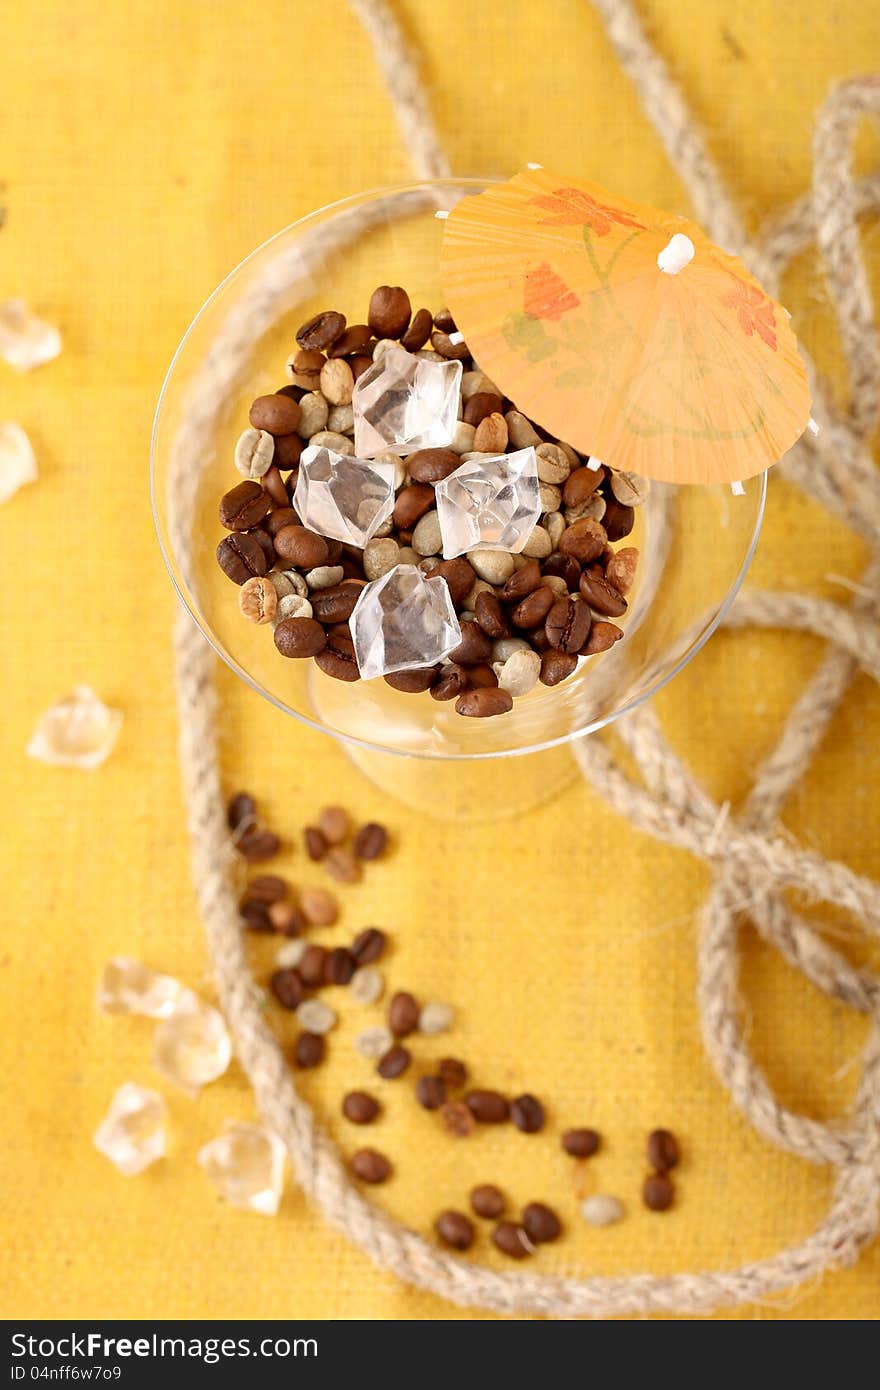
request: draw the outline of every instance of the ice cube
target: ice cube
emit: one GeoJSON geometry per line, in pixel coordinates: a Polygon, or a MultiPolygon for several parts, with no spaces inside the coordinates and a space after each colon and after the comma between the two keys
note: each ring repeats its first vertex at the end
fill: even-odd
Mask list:
{"type": "Polygon", "coordinates": [[[39,721],[26,750],[28,756],[50,764],[92,769],[104,762],[113,749],[122,723],[122,714],[104,705],[91,688],[84,685],[78,687],[47,710],[39,721]]]}
{"type": "Polygon", "coordinates": [[[361,458],[369,458],[388,452],[404,455],[429,447],[447,447],[452,441],[457,420],[462,367],[459,361],[430,361],[415,356],[402,347],[392,346],[357,379],[353,394],[355,452],[361,458]]]}
{"type": "Polygon", "coordinates": [[[530,446],[519,451],[469,460],[436,485],[435,496],[445,558],[449,559],[474,550],[501,550],[518,554],[527,542],[542,513],[535,450],[530,446]]]}
{"type": "Polygon", "coordinates": [[[61,336],[57,329],[30,312],[24,300],[17,297],[0,302],[0,355],[11,366],[21,371],[29,370],[57,357],[61,350],[61,336]]]}
{"type": "Polygon", "coordinates": [[[94,1135],[93,1144],[126,1176],[136,1175],[165,1154],[165,1102],[157,1091],[129,1082],[119,1087],[113,1097],[106,1115],[94,1135]]]}
{"type": "Polygon", "coordinates": [[[363,549],[376,531],[391,514],[395,500],[395,467],[390,461],[366,460],[337,453],[325,447],[309,446],[301,455],[293,505],[305,526],[321,535],[363,549]]]}
{"type": "Polygon", "coordinates": [[[183,988],[177,979],[154,971],[128,956],[110,959],[105,966],[98,992],[98,1008],[106,1014],[135,1014],[155,1018],[166,1018],[172,1013],[180,997],[183,988]]]}
{"type": "Polygon", "coordinates": [[[215,1080],[225,1072],[231,1058],[231,1041],[222,1014],[189,990],[183,990],[173,1012],[161,1021],[155,1030],[153,1048],[153,1064],[162,1075],[191,1095],[196,1095],[202,1086],[215,1080]]]}
{"type": "Polygon", "coordinates": [[[273,1133],[257,1125],[228,1121],[222,1134],[202,1147],[198,1155],[198,1162],[223,1198],[232,1205],[272,1216],[277,1212],[283,1190],[285,1154],[284,1144],[273,1133]]]}
{"type": "Polygon", "coordinates": [[[349,621],[359,670],[365,680],[398,671],[421,668],[439,662],[460,644],[461,631],[446,581],[439,576],[428,579],[415,565],[400,564],[363,588],[349,621]]]}

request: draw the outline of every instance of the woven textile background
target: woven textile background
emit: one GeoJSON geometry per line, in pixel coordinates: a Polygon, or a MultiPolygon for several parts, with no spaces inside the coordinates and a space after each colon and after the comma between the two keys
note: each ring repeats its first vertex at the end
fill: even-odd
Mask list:
{"type": "MultiPolygon", "coordinates": [[[[0,1296],[6,1317],[460,1317],[458,1311],[379,1274],[289,1191],[274,1222],[219,1205],[194,1154],[228,1117],[251,1118],[251,1095],[236,1066],[196,1102],[171,1094],[171,1156],[133,1181],[118,1176],[91,1147],[90,1136],[116,1086],[128,1078],[153,1085],[148,1022],[98,1018],[92,999],[106,957],[126,952],[210,990],[192,892],[176,759],[170,632],[174,598],[155,543],[145,483],[150,421],[165,368],[195,309],[239,258],[283,224],[346,193],[407,177],[407,164],[367,43],[343,2],[45,3],[11,8],[2,27],[0,150],[0,297],[20,293],[64,329],[64,356],[25,379],[0,366],[0,417],[20,419],[36,444],[42,476],[0,512],[6,594],[1,625],[3,830],[0,836],[3,1161],[0,1296]],[[83,679],[127,715],[111,762],[95,773],[60,772],[26,760],[23,750],[38,712],[83,679]]],[[[379,921],[395,938],[387,973],[394,984],[455,1002],[461,1017],[448,1049],[474,1061],[486,1083],[547,1096],[554,1126],[592,1122],[608,1137],[590,1184],[623,1196],[629,1219],[600,1233],[578,1223],[571,1164],[551,1141],[498,1132],[455,1144],[392,1083],[375,1141],[393,1155],[399,1173],[378,1198],[419,1228],[479,1180],[498,1180],[517,1200],[548,1199],[566,1216],[570,1237],[537,1257],[543,1270],[601,1271],[709,1269],[760,1256],[804,1234],[827,1199],[827,1175],[769,1149],[732,1111],[701,1052],[694,1007],[694,916],[708,884],[704,868],[629,831],[579,782],[556,801],[519,819],[457,828],[416,817],[372,788],[331,742],[288,721],[223,672],[228,784],[253,789],[277,829],[297,828],[331,797],[391,825],[400,848],[345,897],[344,930],[379,921]],[[640,1210],[643,1133],[657,1123],[675,1128],[685,1145],[677,1209],[663,1217],[640,1210]]],[[[478,7],[404,0],[399,9],[422,49],[441,135],[459,173],[502,174],[528,159],[559,164],[644,199],[685,209],[680,192],[588,5],[580,0],[486,0],[478,7]]],[[[767,0],[646,0],[641,11],[710,135],[710,145],[753,222],[809,186],[811,118],[832,80],[880,66],[880,41],[870,6],[806,0],[795,11],[767,0]]],[[[811,637],[721,634],[657,702],[667,729],[716,797],[737,802],[822,649],[811,637]]],[[[863,1024],[826,1003],[758,942],[749,942],[742,989],[754,1046],[785,1102],[826,1117],[848,1098],[863,1024]]],[[[875,875],[880,832],[878,691],[860,677],[786,819],[803,841],[875,875]]],[[[862,546],[799,493],[775,479],[753,579],[765,587],[810,589],[837,598],[861,570],[862,546]]],[[[880,1248],[794,1301],[735,1315],[819,1319],[876,1317],[880,1248]]],[[[839,367],[816,263],[804,256],[785,287],[798,330],[826,372],[839,367]]],[[[352,1053],[349,1017],[325,1067],[304,1082],[320,1114],[351,1148],[336,1111],[343,1087],[369,1075],[352,1053]]],[[[295,879],[321,881],[298,852],[283,864],[295,879]]],[[[877,221],[864,229],[880,294],[877,221]]],[[[877,163],[878,142],[865,135],[860,156],[877,163]]]]}

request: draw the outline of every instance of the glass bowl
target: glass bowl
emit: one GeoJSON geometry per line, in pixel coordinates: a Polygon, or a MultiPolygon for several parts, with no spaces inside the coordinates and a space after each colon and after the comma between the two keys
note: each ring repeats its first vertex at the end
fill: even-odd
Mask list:
{"type": "Polygon", "coordinates": [[[283,367],[300,324],[320,310],[337,308],[353,322],[363,321],[371,292],[379,284],[404,285],[415,307],[442,307],[438,268],[443,222],[434,215],[487,185],[473,179],[387,187],[335,203],[292,224],[255,251],[228,276],[197,315],[172,361],[159,399],[151,441],[151,492],[156,525],[165,561],[181,599],[215,650],[250,686],[285,712],[367,754],[402,754],[424,760],[492,760],[560,748],[601,728],[651,697],[695,655],[717,626],[743,580],[756,545],[767,491],[764,474],[748,482],[741,497],[725,486],[691,487],[653,486],[628,543],[641,548],[640,577],[624,621],[625,639],[604,654],[584,660],[573,676],[553,690],[540,686],[501,717],[477,720],[456,715],[454,705],[393,691],[383,680],[345,684],[323,675],[313,662],[283,659],[273,645],[271,629],[244,621],[238,609],[238,589],[222,574],[214,554],[222,533],[217,516],[219,496],[240,479],[233,468],[233,451],[253,398],[285,384],[283,367]]]}

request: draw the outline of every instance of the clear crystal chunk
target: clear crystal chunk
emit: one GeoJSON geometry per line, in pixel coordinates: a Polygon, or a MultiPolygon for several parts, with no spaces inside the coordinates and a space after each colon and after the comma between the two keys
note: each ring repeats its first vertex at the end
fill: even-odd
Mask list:
{"type": "Polygon", "coordinates": [[[13,421],[0,422],[0,502],[5,502],[15,494],[20,487],[37,479],[38,473],[34,450],[27,435],[20,425],[13,421]]]}
{"type": "Polygon", "coordinates": [[[98,990],[98,1008],[105,1014],[134,1014],[158,1019],[168,1017],[173,1011],[183,991],[180,982],[172,977],[156,972],[135,959],[117,956],[106,963],[98,990]]]}
{"type": "Polygon", "coordinates": [[[531,446],[511,453],[487,456],[464,463],[435,487],[436,504],[443,543],[443,556],[448,559],[473,550],[501,550],[517,554],[524,547],[540,517],[541,506],[535,449],[531,446]]]}
{"type": "Polygon", "coordinates": [[[273,1216],[279,1207],[284,1181],[285,1148],[277,1136],[262,1127],[248,1123],[228,1122],[222,1134],[202,1147],[198,1155],[198,1162],[223,1198],[232,1205],[273,1216]]]}
{"type": "Polygon", "coordinates": [[[325,537],[336,539],[359,548],[364,548],[375,532],[391,514],[395,500],[395,466],[390,461],[366,460],[336,453],[325,447],[309,446],[301,456],[293,503],[303,525],[325,537]]]}
{"type": "Polygon", "coordinates": [[[359,457],[368,458],[387,452],[404,455],[429,447],[447,447],[453,439],[458,413],[462,367],[459,361],[432,361],[415,356],[402,347],[389,347],[357,380],[353,394],[355,452],[359,457]]]}
{"type": "Polygon", "coordinates": [[[429,579],[414,565],[400,564],[363,588],[349,622],[361,677],[368,679],[399,671],[420,668],[438,663],[460,644],[461,631],[446,581],[438,576],[429,579]]]}
{"type": "Polygon", "coordinates": [[[26,749],[28,756],[50,764],[92,769],[104,762],[112,750],[122,724],[122,713],[106,706],[89,686],[78,686],[67,696],[49,708],[41,718],[26,749]]]}
{"type": "Polygon", "coordinates": [[[124,1175],[131,1176],[140,1172],[165,1154],[165,1103],[160,1093],[128,1081],[119,1087],[113,1097],[106,1115],[93,1137],[94,1146],[111,1161],[124,1175]]]}
{"type": "Polygon", "coordinates": [[[231,1058],[231,1041],[224,1019],[218,1011],[189,990],[184,989],[174,1010],[158,1024],[154,1036],[152,1063],[163,1076],[193,1096],[204,1085],[215,1080],[225,1072],[231,1058]]]}
{"type": "Polygon", "coordinates": [[[58,329],[30,312],[25,301],[18,297],[0,302],[0,356],[11,366],[21,371],[27,371],[57,357],[61,351],[61,336],[58,329]]]}

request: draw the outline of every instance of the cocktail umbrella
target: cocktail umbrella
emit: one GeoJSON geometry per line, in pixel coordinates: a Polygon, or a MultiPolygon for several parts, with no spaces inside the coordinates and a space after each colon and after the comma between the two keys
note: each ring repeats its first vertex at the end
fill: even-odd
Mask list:
{"type": "Polygon", "coordinates": [[[786,311],[768,295],[737,258],[722,251],[691,221],[608,192],[597,184],[533,168],[458,203],[446,220],[441,256],[443,289],[454,320],[479,366],[530,419],[581,451],[620,469],[676,483],[732,482],[760,473],[778,460],[803,432],[811,417],[807,374],[786,311]]]}

